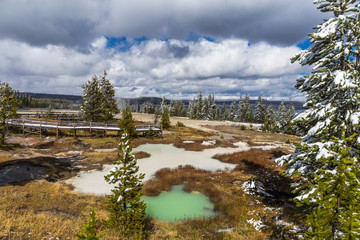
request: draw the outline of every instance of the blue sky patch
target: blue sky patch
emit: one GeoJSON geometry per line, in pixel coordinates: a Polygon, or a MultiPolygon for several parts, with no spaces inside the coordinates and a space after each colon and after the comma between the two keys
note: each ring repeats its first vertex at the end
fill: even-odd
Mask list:
{"type": "Polygon", "coordinates": [[[297,47],[301,48],[303,50],[307,49],[311,44],[309,39],[306,39],[306,40],[298,44],[297,47]]]}
{"type": "Polygon", "coordinates": [[[127,51],[134,45],[138,45],[142,43],[143,42],[148,40],[148,38],[144,36],[145,37],[135,38],[130,40],[125,37],[106,37],[107,41],[106,49],[107,48],[114,48],[122,52],[126,52],[127,51]]]}

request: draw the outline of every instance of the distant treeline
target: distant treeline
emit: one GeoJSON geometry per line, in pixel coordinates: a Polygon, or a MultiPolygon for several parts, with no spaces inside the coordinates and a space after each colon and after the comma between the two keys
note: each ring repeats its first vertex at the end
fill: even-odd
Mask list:
{"type": "Polygon", "coordinates": [[[64,95],[41,94],[31,93],[25,93],[15,92],[16,99],[19,100],[19,108],[41,108],[64,109],[72,109],[76,110],[79,109],[80,103],[82,102],[82,98],[80,96],[64,95]]]}
{"type": "Polygon", "coordinates": [[[156,105],[151,102],[144,102],[143,104],[134,106],[133,110],[142,113],[158,114],[167,106],[170,116],[188,117],[193,119],[214,120],[223,120],[256,123],[263,123],[263,130],[270,131],[277,131],[286,132],[292,118],[296,112],[295,107],[291,104],[286,104],[282,101],[275,109],[272,104],[268,104],[267,100],[260,97],[259,96],[253,107],[252,105],[249,96],[240,97],[239,101],[233,101],[228,108],[225,103],[219,106],[216,102],[214,95],[210,95],[207,97],[203,97],[201,91],[193,100],[188,103],[187,107],[183,101],[168,101],[163,98],[160,104],[156,105]]]}
{"type": "MultiPolygon", "coordinates": [[[[140,110],[141,106],[145,103],[152,103],[155,107],[159,107],[162,101],[162,98],[158,97],[139,97],[137,98],[120,98],[122,99],[118,102],[121,102],[123,106],[127,105],[132,107],[131,108],[136,112],[140,112],[140,110]]],[[[298,101],[293,101],[289,100],[287,101],[267,100],[267,104],[273,106],[276,110],[281,104],[282,101],[286,105],[290,105],[294,107],[296,111],[302,111],[304,110],[303,106],[304,102],[298,101]]],[[[226,108],[229,109],[234,100],[222,100],[216,99],[216,95],[215,98],[215,102],[217,106],[221,106],[225,105],[226,108]]],[[[192,100],[193,99],[189,100],[172,100],[176,102],[180,101],[185,104],[186,109],[188,109],[189,105],[192,100]]],[[[250,105],[251,105],[254,110],[257,102],[257,99],[253,100],[254,99],[250,99],[250,105]]],[[[169,106],[171,101],[171,100],[167,99],[166,98],[166,102],[169,106]]]]}

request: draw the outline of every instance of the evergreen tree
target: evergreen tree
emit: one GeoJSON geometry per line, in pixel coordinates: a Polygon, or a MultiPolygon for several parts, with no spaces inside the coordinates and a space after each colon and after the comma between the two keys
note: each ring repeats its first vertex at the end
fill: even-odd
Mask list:
{"type": "Polygon", "coordinates": [[[217,120],[221,120],[221,113],[220,108],[216,106],[215,118],[213,119],[217,120]]]}
{"type": "Polygon", "coordinates": [[[268,132],[272,132],[276,130],[276,116],[274,107],[271,105],[269,105],[266,110],[265,118],[264,119],[264,123],[262,127],[262,130],[268,132]]]}
{"type": "Polygon", "coordinates": [[[91,80],[90,80],[85,84],[82,86],[83,90],[83,103],[81,106],[81,112],[82,110],[84,120],[93,121],[101,121],[102,119],[102,113],[101,109],[102,101],[102,97],[100,89],[98,77],[94,75],[91,80]]]}
{"type": "Polygon", "coordinates": [[[287,160],[289,168],[287,172],[290,176],[296,176],[299,181],[294,187],[299,196],[294,199],[298,204],[306,206],[308,210],[308,218],[310,226],[307,237],[313,239],[359,239],[360,233],[360,200],[359,162],[360,150],[359,145],[360,141],[359,132],[360,113],[359,64],[359,7],[355,0],[315,0],[319,10],[323,12],[332,13],[333,17],[316,27],[316,32],[308,34],[312,45],[307,49],[298,53],[291,61],[298,61],[303,65],[314,65],[312,73],[297,81],[296,88],[307,93],[306,110],[295,118],[295,124],[299,125],[298,129],[305,134],[294,155],[289,156],[287,160]]]}
{"type": "Polygon", "coordinates": [[[197,111],[196,100],[194,97],[193,100],[189,102],[188,113],[188,117],[192,119],[195,119],[197,116],[197,111]]]}
{"type": "Polygon", "coordinates": [[[178,116],[185,117],[186,115],[186,108],[184,103],[180,101],[171,101],[170,104],[170,116],[178,116]]]}
{"type": "Polygon", "coordinates": [[[227,120],[232,121],[236,120],[236,110],[237,108],[236,103],[235,101],[231,103],[230,108],[228,115],[227,120]]]}
{"type": "Polygon", "coordinates": [[[102,97],[101,104],[102,120],[104,121],[108,121],[113,120],[114,113],[115,114],[120,113],[116,103],[116,100],[114,99],[115,95],[115,91],[113,86],[107,78],[106,79],[107,73],[105,69],[103,75],[104,76],[101,76],[99,84],[100,88],[101,95],[102,97]]]}
{"type": "Polygon", "coordinates": [[[266,114],[264,120],[264,122],[262,128],[263,131],[275,131],[276,129],[276,116],[275,111],[272,105],[270,105],[267,107],[266,114]]]}
{"type": "Polygon", "coordinates": [[[167,103],[165,97],[163,97],[161,102],[160,105],[160,111],[162,112],[164,108],[168,108],[167,103]]]}
{"type": "Polygon", "coordinates": [[[243,122],[246,121],[246,107],[245,100],[241,95],[240,98],[238,106],[238,117],[239,121],[243,122]]]}
{"type": "Polygon", "coordinates": [[[121,136],[123,133],[127,133],[130,138],[135,138],[137,135],[136,128],[133,122],[132,114],[131,109],[130,107],[126,105],[126,106],[122,111],[121,115],[121,119],[119,121],[119,128],[122,130],[119,132],[121,136]]]}
{"type": "Polygon", "coordinates": [[[209,98],[209,112],[208,117],[211,121],[212,120],[218,119],[216,115],[217,115],[217,109],[218,109],[215,102],[214,95],[209,95],[208,100],[209,98]]]}
{"type": "Polygon", "coordinates": [[[170,116],[176,116],[177,115],[177,111],[175,110],[177,110],[175,104],[177,103],[174,101],[170,101],[170,111],[169,112],[170,116]]]}
{"type": "Polygon", "coordinates": [[[187,113],[185,104],[182,102],[178,102],[179,104],[179,115],[177,116],[186,117],[187,113]]]}
{"type": "Polygon", "coordinates": [[[220,111],[220,115],[222,120],[226,120],[228,117],[228,113],[224,102],[223,104],[220,111]]]}
{"type": "Polygon", "coordinates": [[[82,86],[83,90],[83,104],[81,105],[81,109],[83,116],[84,120],[93,121],[108,121],[113,119],[113,115],[120,112],[119,111],[114,98],[115,94],[113,87],[108,79],[106,78],[107,74],[105,70],[103,76],[99,76],[94,75],[91,80],[82,86]]]}
{"type": "Polygon", "coordinates": [[[170,120],[168,108],[166,105],[164,108],[163,106],[163,110],[162,110],[160,123],[164,129],[166,129],[170,128],[170,120]]]}
{"type": "Polygon", "coordinates": [[[285,128],[290,122],[291,119],[289,115],[289,112],[285,105],[283,101],[282,101],[278,108],[278,110],[276,116],[276,122],[279,130],[283,132],[284,132],[285,128]]]}
{"type": "Polygon", "coordinates": [[[203,103],[201,114],[201,119],[209,120],[209,116],[210,108],[209,99],[205,97],[204,96],[203,103]]]}
{"type": "Polygon", "coordinates": [[[244,100],[245,104],[244,111],[243,109],[244,113],[244,120],[242,121],[251,122],[253,121],[253,114],[252,107],[250,103],[250,97],[247,95],[246,95],[244,100]]]}
{"type": "Polygon", "coordinates": [[[2,146],[5,142],[5,138],[7,130],[7,120],[16,114],[17,106],[18,106],[20,102],[16,99],[15,92],[9,85],[7,82],[0,82],[0,127],[1,133],[0,142],[2,146]]]}
{"type": "Polygon", "coordinates": [[[259,95],[257,102],[255,110],[255,121],[259,123],[263,123],[265,118],[266,112],[266,100],[262,99],[259,95]]]}
{"type": "Polygon", "coordinates": [[[142,180],[146,174],[138,173],[139,169],[136,158],[132,154],[132,148],[128,134],[124,133],[122,136],[118,149],[119,149],[118,160],[114,162],[117,166],[110,170],[108,174],[105,176],[105,180],[110,184],[116,184],[112,190],[112,194],[108,196],[108,202],[109,218],[106,222],[107,226],[121,231],[124,236],[129,239],[142,239],[144,236],[143,230],[145,225],[145,221],[146,213],[145,214],[146,204],[141,199],[142,180]]]}
{"type": "Polygon", "coordinates": [[[143,113],[154,114],[155,112],[155,108],[153,104],[149,102],[144,102],[141,107],[141,108],[140,112],[143,113]]]}
{"type": "Polygon", "coordinates": [[[203,117],[203,101],[202,94],[203,93],[199,92],[198,97],[196,104],[196,113],[197,111],[196,119],[202,119],[203,117]]]}

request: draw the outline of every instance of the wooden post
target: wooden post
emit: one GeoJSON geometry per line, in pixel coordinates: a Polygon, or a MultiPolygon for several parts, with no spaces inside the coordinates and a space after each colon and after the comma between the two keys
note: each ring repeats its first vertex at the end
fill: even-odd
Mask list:
{"type": "Polygon", "coordinates": [[[105,123],[105,138],[107,135],[107,123],[105,123]]]}
{"type": "Polygon", "coordinates": [[[22,125],[23,135],[25,138],[25,132],[24,119],[22,121],[22,125]]]}
{"type": "Polygon", "coordinates": [[[57,122],[56,129],[56,138],[58,139],[59,138],[59,134],[58,129],[59,122],[57,122]]]}
{"type": "Polygon", "coordinates": [[[40,140],[42,137],[42,121],[40,121],[40,140]]]}
{"type": "Polygon", "coordinates": [[[76,127],[75,129],[76,126],[74,121],[73,123],[74,133],[74,137],[76,137],[76,127]]]}
{"type": "Polygon", "coordinates": [[[90,136],[92,133],[92,121],[90,121],[90,136]]]}

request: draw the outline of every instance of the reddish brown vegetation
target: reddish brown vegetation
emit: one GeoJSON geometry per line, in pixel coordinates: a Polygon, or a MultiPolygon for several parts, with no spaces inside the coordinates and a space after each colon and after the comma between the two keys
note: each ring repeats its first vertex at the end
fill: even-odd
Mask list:
{"type": "Polygon", "coordinates": [[[246,167],[244,166],[259,168],[266,168],[271,167],[275,165],[271,160],[272,158],[276,158],[281,156],[285,154],[280,148],[276,148],[276,149],[265,150],[259,149],[253,149],[246,151],[239,152],[228,154],[220,155],[218,154],[214,156],[214,158],[224,162],[238,164],[240,165],[237,167],[246,167]]]}
{"type": "Polygon", "coordinates": [[[149,153],[142,151],[138,151],[140,152],[135,152],[134,154],[136,159],[138,159],[147,158],[151,156],[149,153]]]}

